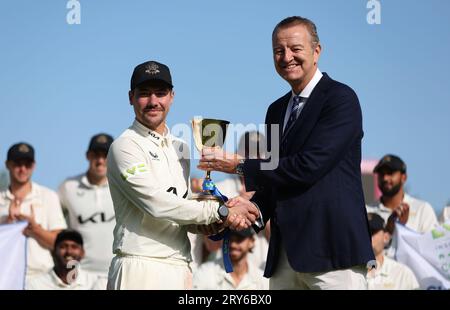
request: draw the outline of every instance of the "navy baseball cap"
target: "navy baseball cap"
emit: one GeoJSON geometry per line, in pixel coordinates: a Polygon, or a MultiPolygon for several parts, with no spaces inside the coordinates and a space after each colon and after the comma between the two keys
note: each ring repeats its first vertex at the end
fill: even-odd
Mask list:
{"type": "Polygon", "coordinates": [[[7,154],[7,160],[16,161],[23,159],[33,161],[35,160],[34,155],[35,157],[34,148],[29,144],[24,142],[20,142],[11,146],[7,154]]]}
{"type": "Polygon", "coordinates": [[[135,67],[131,78],[130,89],[133,90],[139,85],[145,82],[152,81],[160,81],[166,84],[171,88],[173,88],[172,79],[170,71],[168,67],[164,64],[154,61],[147,61],[135,67]]]}
{"type": "Polygon", "coordinates": [[[406,173],[406,165],[403,160],[399,157],[395,155],[390,154],[386,154],[388,155],[383,156],[376,166],[373,171],[374,173],[378,173],[382,168],[387,168],[393,171],[399,171],[403,173],[406,173]]]}
{"type": "Polygon", "coordinates": [[[99,133],[101,134],[94,135],[91,139],[89,144],[88,151],[103,151],[108,152],[109,149],[113,141],[113,137],[109,135],[104,133],[99,133]]]}
{"type": "Polygon", "coordinates": [[[74,230],[66,229],[67,230],[63,230],[57,235],[54,246],[55,247],[60,243],[63,241],[68,240],[69,240],[73,241],[82,246],[83,246],[83,239],[81,235],[78,231],[74,230]]]}

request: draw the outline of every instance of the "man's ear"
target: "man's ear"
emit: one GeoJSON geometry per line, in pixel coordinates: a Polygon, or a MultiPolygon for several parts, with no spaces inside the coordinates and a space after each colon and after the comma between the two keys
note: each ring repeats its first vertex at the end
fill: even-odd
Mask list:
{"type": "Polygon", "coordinates": [[[132,90],[130,90],[128,94],[129,96],[129,104],[132,105],[133,105],[133,104],[132,100],[134,95],[134,91],[132,90]]]}
{"type": "Polygon", "coordinates": [[[320,43],[319,41],[314,49],[313,53],[314,57],[314,64],[315,66],[318,62],[321,54],[322,48],[320,43]]]}
{"type": "Polygon", "coordinates": [[[35,169],[36,163],[34,160],[32,163],[31,169],[30,167],[32,173],[33,173],[35,169]]]}

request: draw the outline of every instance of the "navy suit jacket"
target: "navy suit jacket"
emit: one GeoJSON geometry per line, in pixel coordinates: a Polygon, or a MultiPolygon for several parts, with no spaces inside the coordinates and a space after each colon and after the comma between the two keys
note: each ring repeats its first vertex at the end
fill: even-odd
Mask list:
{"type": "Polygon", "coordinates": [[[296,122],[282,135],[281,133],[287,106],[291,96],[290,92],[272,103],[268,109],[266,117],[268,144],[269,149],[279,148],[279,163],[275,170],[261,170],[261,160],[246,160],[244,166],[245,185],[248,191],[257,190],[252,199],[260,208],[264,221],[271,220],[271,236],[265,272],[265,277],[270,277],[276,268],[281,244],[284,248],[291,267],[298,272],[323,272],[348,268],[358,265],[366,265],[370,260],[374,260],[363,194],[360,165],[361,159],[362,115],[358,99],[354,91],[349,87],[332,79],[325,73],[312,92],[296,122]],[[279,144],[271,138],[270,125],[280,125],[279,144]]]}

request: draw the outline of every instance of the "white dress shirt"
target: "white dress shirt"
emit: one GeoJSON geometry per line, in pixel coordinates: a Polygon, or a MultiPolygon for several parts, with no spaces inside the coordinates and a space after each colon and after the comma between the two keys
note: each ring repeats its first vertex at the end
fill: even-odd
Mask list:
{"type": "MultiPolygon", "coordinates": [[[[317,69],[312,79],[300,93],[299,96],[305,98],[309,98],[313,90],[319,82],[323,75],[319,69],[317,67],[317,69]]],[[[287,123],[290,117],[293,105],[293,97],[297,95],[292,90],[292,95],[290,99],[287,107],[285,116],[284,120],[283,129],[284,130],[287,123]]],[[[307,100],[301,102],[299,107],[297,111],[297,119],[300,114],[307,100]]]]}

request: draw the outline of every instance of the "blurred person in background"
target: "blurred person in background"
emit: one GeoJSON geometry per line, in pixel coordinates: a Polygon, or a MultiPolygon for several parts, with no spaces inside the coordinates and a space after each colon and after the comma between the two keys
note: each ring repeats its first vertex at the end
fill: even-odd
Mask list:
{"type": "Polygon", "coordinates": [[[384,251],[385,246],[389,243],[390,234],[385,231],[385,222],[381,216],[375,213],[368,213],[369,226],[372,237],[372,246],[375,256],[377,264],[376,267],[369,271],[367,276],[368,288],[370,290],[408,290],[419,289],[419,284],[413,272],[405,265],[385,256],[384,251]]]}
{"type": "Polygon", "coordinates": [[[53,265],[52,257],[50,252],[53,248],[56,237],[59,232],[67,227],[57,194],[53,191],[32,181],[32,176],[36,165],[34,148],[28,143],[20,142],[10,147],[7,154],[6,166],[8,170],[10,182],[8,187],[0,192],[0,224],[5,223],[9,223],[22,220],[28,222],[28,226],[24,229],[24,235],[28,237],[27,250],[27,259],[26,284],[34,276],[47,272],[53,265]]]}
{"type": "Polygon", "coordinates": [[[233,267],[233,272],[227,273],[224,268],[222,258],[202,264],[194,274],[193,285],[194,289],[205,290],[268,290],[268,279],[263,277],[263,270],[251,262],[248,256],[254,246],[254,232],[252,227],[238,232],[236,231],[231,231],[230,236],[230,257],[233,267]]]}
{"type": "Polygon", "coordinates": [[[449,220],[450,220],[450,204],[447,205],[447,206],[442,209],[441,214],[439,218],[439,223],[444,223],[449,220]]]}
{"type": "Polygon", "coordinates": [[[62,206],[67,215],[69,228],[79,231],[83,237],[86,254],[81,262],[84,270],[97,273],[104,279],[106,285],[109,265],[113,256],[112,250],[113,242],[113,232],[115,224],[115,214],[106,176],[107,170],[107,166],[106,157],[113,139],[110,135],[103,133],[99,133],[91,138],[86,154],[89,165],[87,171],[77,176],[66,179],[59,187],[59,195],[62,206]]]}
{"type": "MultiPolygon", "coordinates": [[[[415,231],[421,233],[432,230],[438,222],[434,210],[428,202],[414,198],[405,192],[404,187],[407,180],[407,168],[405,163],[399,156],[388,154],[382,157],[374,169],[378,179],[378,186],[382,194],[378,203],[366,206],[367,212],[379,214],[386,222],[386,231],[392,235],[395,228],[395,223],[397,220],[402,224],[415,231]]],[[[386,253],[389,257],[394,258],[396,250],[396,238],[394,237],[391,244],[386,253]]]]}
{"type": "Polygon", "coordinates": [[[99,280],[99,276],[84,270],[80,266],[80,262],[86,254],[83,245],[83,238],[79,232],[72,230],[62,230],[57,236],[52,254],[54,266],[49,272],[33,278],[27,285],[27,290],[106,290],[105,281],[99,280]]]}

